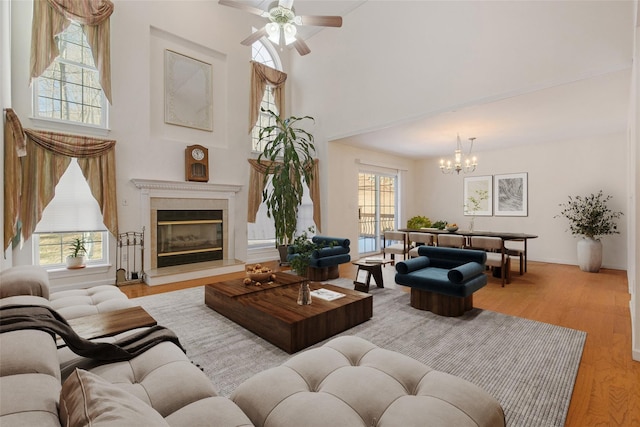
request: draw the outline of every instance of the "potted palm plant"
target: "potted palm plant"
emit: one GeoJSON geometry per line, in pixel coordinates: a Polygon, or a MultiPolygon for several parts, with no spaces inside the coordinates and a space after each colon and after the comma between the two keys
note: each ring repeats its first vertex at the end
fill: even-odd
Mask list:
{"type": "Polygon", "coordinates": [[[85,242],[84,238],[75,238],[69,245],[69,254],[66,259],[67,269],[76,269],[85,267],[85,259],[86,251],[85,242]]]}
{"type": "Polygon", "coordinates": [[[614,234],[619,234],[615,220],[619,218],[624,213],[613,211],[607,206],[607,202],[613,197],[609,195],[604,196],[601,189],[597,194],[592,194],[588,196],[569,196],[568,202],[559,205],[562,209],[559,215],[569,220],[569,230],[572,235],[582,235],[582,239],[578,241],[577,248],[578,263],[581,270],[588,272],[598,272],[602,263],[602,244],[598,236],[614,234]]]}
{"type": "Polygon", "coordinates": [[[294,116],[284,119],[270,110],[266,110],[274,124],[261,129],[259,133],[259,140],[264,147],[257,160],[267,164],[268,172],[265,176],[265,188],[263,192],[263,200],[266,204],[268,216],[274,220],[275,228],[276,245],[280,247],[281,262],[286,262],[286,246],[292,242],[297,227],[298,209],[302,202],[304,191],[303,182],[309,185],[314,178],[312,171],[313,159],[312,155],[315,151],[313,135],[301,128],[297,127],[302,120],[315,120],[311,116],[298,117],[294,116]],[[267,185],[271,179],[271,186],[267,185]]]}

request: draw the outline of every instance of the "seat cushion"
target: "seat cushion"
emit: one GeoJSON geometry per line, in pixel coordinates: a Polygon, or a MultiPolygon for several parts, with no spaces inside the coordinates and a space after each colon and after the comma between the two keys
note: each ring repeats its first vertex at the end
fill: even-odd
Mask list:
{"type": "Polygon", "coordinates": [[[50,295],[51,306],[63,317],[68,320],[75,318],[132,307],[134,305],[118,287],[110,285],[102,285],[84,289],[78,289],[56,292],[50,295]]]}
{"type": "Polygon", "coordinates": [[[334,425],[338,426],[421,427],[426,425],[467,427],[504,427],[504,414],[497,400],[470,382],[445,373],[436,371],[408,356],[380,348],[365,340],[352,336],[344,336],[332,340],[321,347],[303,352],[293,357],[282,365],[259,373],[239,386],[231,396],[257,427],[316,427],[334,425]]]}

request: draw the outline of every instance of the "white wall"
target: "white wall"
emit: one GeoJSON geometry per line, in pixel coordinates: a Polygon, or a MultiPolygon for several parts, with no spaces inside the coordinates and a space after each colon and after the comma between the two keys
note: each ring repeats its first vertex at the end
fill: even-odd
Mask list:
{"type": "MultiPolygon", "coordinates": [[[[588,195],[602,190],[614,198],[608,203],[612,209],[627,214],[627,139],[624,133],[588,139],[547,142],[497,151],[478,152],[479,166],[471,176],[491,175],[526,172],[528,176],[528,217],[476,216],[474,230],[496,230],[512,232],[523,232],[540,236],[528,242],[528,255],[531,260],[577,265],[576,240],[568,231],[567,219],[553,217],[562,210],[558,205],[567,201],[569,195],[588,195]],[[611,164],[617,158],[617,163],[611,164]]],[[[439,159],[420,161],[418,179],[413,191],[421,194],[419,210],[415,214],[425,215],[436,220],[441,219],[456,223],[462,228],[469,228],[470,217],[463,214],[463,180],[465,175],[443,175],[438,168],[439,159]]],[[[620,234],[603,237],[603,267],[619,269],[627,269],[627,222],[624,216],[617,222],[620,234]]]]}
{"type": "Polygon", "coordinates": [[[349,238],[351,242],[351,252],[352,258],[356,259],[358,255],[358,232],[359,228],[358,215],[358,173],[362,170],[378,172],[397,173],[399,177],[400,214],[399,225],[404,226],[408,217],[408,213],[416,210],[415,205],[419,202],[414,196],[414,189],[411,183],[415,180],[416,168],[413,160],[332,142],[327,145],[327,161],[323,162],[327,165],[321,172],[322,179],[323,223],[330,232],[325,234],[349,238]]]}
{"type": "MultiPolygon", "coordinates": [[[[252,20],[245,14],[220,5],[215,1],[132,1],[116,0],[111,22],[111,47],[113,104],[110,110],[110,131],[105,137],[116,140],[118,214],[120,231],[139,231],[141,227],[139,191],[129,180],[136,178],[184,181],[184,148],[195,143],[209,147],[210,183],[243,185],[243,189],[236,197],[235,257],[246,260],[247,246],[246,220],[248,172],[247,159],[250,155],[250,138],[248,134],[248,110],[251,49],[238,43],[250,33],[252,20]],[[214,131],[209,132],[168,125],[163,120],[163,54],[165,47],[212,64],[214,80],[214,131]]],[[[12,1],[12,59],[11,86],[13,90],[13,106],[25,128],[36,128],[40,125],[31,119],[31,92],[28,78],[32,5],[31,1],[12,1]]],[[[87,272],[76,273],[78,277],[62,277],[59,282],[95,283],[101,280],[114,280],[116,271],[113,267],[98,278],[86,276],[87,272]]],[[[31,263],[31,249],[28,243],[22,251],[16,251],[16,264],[31,263]]]]}

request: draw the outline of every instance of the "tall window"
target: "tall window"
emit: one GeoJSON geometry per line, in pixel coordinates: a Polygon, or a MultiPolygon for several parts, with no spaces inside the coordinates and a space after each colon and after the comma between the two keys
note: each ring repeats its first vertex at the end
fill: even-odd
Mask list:
{"type": "Polygon", "coordinates": [[[397,175],[363,171],[359,173],[358,181],[359,199],[358,205],[359,221],[359,254],[373,253],[379,251],[381,247],[381,238],[385,231],[398,229],[397,175]]]}
{"type": "MultiPolygon", "coordinates": [[[[261,152],[265,146],[259,142],[259,133],[261,129],[275,124],[273,118],[266,113],[262,112],[262,109],[267,110],[271,110],[277,114],[279,113],[275,104],[275,100],[272,87],[267,84],[261,105],[261,110],[257,122],[252,131],[252,150],[255,152],[261,152]]],[[[252,45],[252,59],[257,62],[261,63],[275,69],[282,71],[282,67],[279,63],[279,59],[275,53],[271,51],[269,45],[259,40],[252,45]]]]}
{"type": "Polygon", "coordinates": [[[56,37],[60,54],[43,74],[39,77],[34,85],[34,100],[33,104],[34,116],[38,118],[102,128],[107,128],[108,124],[107,120],[108,112],[107,102],[99,82],[99,74],[94,63],[92,52],[80,25],[72,22],[63,32],[56,37]]]}
{"type": "Polygon", "coordinates": [[[70,164],[57,185],[55,191],[55,196],[45,209],[43,215],[34,232],[34,256],[35,264],[50,268],[64,267],[71,241],[76,238],[82,238],[85,242],[87,264],[105,264],[108,260],[108,234],[104,225],[101,212],[97,202],[93,196],[78,164],[76,159],[72,159],[70,164]]]}

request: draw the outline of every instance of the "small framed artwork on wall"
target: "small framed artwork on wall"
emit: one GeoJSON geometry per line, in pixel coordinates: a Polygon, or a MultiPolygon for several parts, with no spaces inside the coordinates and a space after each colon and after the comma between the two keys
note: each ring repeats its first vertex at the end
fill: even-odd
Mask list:
{"type": "Polygon", "coordinates": [[[513,174],[494,175],[494,192],[496,196],[494,200],[494,215],[499,216],[528,216],[528,177],[527,173],[517,173],[513,174]]]}
{"type": "Polygon", "coordinates": [[[466,177],[464,179],[464,187],[463,191],[464,195],[464,216],[492,216],[493,196],[492,176],[488,176],[466,177]]]}

